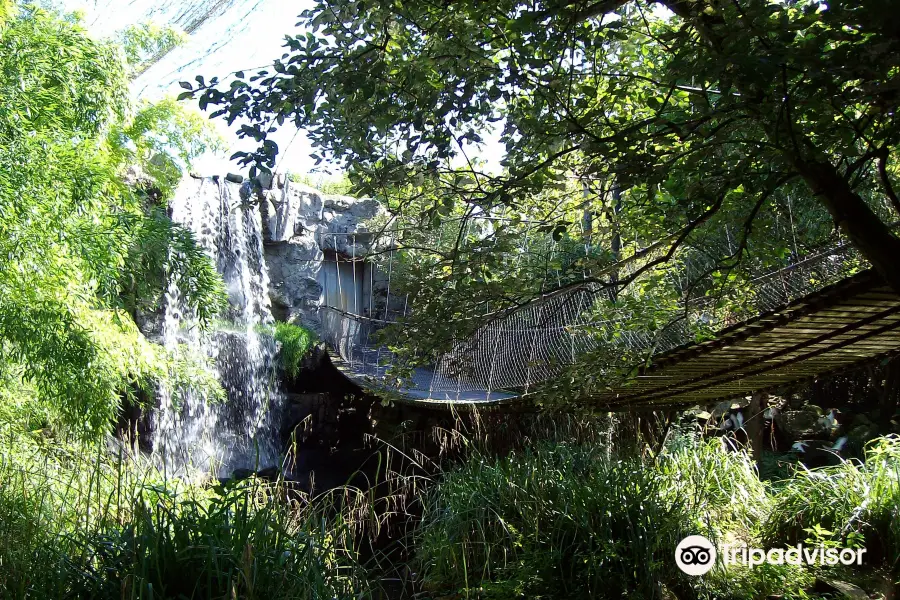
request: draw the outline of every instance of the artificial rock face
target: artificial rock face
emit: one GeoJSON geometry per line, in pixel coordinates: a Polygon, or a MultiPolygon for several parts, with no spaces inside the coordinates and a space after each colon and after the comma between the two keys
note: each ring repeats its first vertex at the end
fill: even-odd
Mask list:
{"type": "Polygon", "coordinates": [[[366,221],[382,214],[384,210],[374,199],[357,199],[346,196],[325,194],[277,175],[271,187],[260,192],[260,210],[262,214],[266,262],[268,266],[273,313],[279,319],[298,323],[321,334],[321,320],[318,309],[324,300],[324,279],[323,264],[326,252],[337,253],[342,261],[365,256],[373,238],[367,234],[366,221]]]}
{"type": "MultiPolygon", "coordinates": [[[[353,259],[365,256],[370,251],[373,235],[367,235],[366,221],[384,214],[384,210],[374,199],[356,199],[348,196],[324,194],[308,186],[290,181],[284,174],[260,175],[256,182],[246,179],[240,184],[221,177],[210,178],[192,175],[193,180],[209,180],[229,194],[233,201],[258,210],[261,216],[264,258],[267,267],[272,314],[278,320],[293,322],[312,330],[321,337],[322,329],[321,306],[326,303],[326,283],[331,277],[331,286],[335,286],[334,264],[337,259],[346,268],[353,259]]],[[[151,339],[160,341],[162,333],[162,309],[154,312],[137,314],[140,330],[151,339]]],[[[371,282],[378,292],[384,287],[383,273],[371,274],[371,282]]],[[[343,269],[343,287],[347,288],[351,276],[343,269]]],[[[353,306],[345,301],[342,307],[355,312],[353,306]]],[[[331,304],[342,304],[331,297],[331,304]]],[[[359,289],[360,296],[369,291],[359,289]]]]}
{"type": "MultiPolygon", "coordinates": [[[[141,331],[151,339],[168,347],[183,345],[193,354],[207,357],[228,398],[225,403],[208,403],[206,396],[188,389],[158,391],[159,407],[146,422],[143,444],[174,472],[188,472],[199,469],[227,477],[232,471],[251,472],[277,465],[281,450],[281,435],[295,425],[283,384],[276,375],[276,343],[260,329],[282,319],[307,327],[325,341],[334,338],[325,334],[329,323],[343,326],[342,311],[362,312],[377,309],[372,290],[382,290],[380,276],[363,261],[374,236],[367,233],[365,222],[384,211],[375,201],[325,194],[277,175],[253,181],[237,177],[184,177],[168,207],[172,219],[191,231],[222,274],[229,297],[229,309],[222,319],[225,323],[207,335],[196,326],[195,317],[172,280],[168,283],[164,301],[155,311],[135,315],[141,331]],[[330,303],[337,311],[322,308],[330,303]]],[[[140,173],[133,174],[132,181],[139,186],[140,173]]]]}

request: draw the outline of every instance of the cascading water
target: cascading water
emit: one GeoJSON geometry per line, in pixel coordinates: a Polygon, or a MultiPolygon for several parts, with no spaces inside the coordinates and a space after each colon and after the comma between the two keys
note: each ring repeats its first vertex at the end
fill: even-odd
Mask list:
{"type": "Polygon", "coordinates": [[[225,476],[238,469],[257,470],[278,464],[279,417],[283,405],[275,365],[275,341],[263,330],[274,323],[268,294],[269,282],[264,256],[260,212],[241,200],[238,184],[188,177],[183,180],[170,204],[172,220],[191,230],[198,242],[213,260],[224,279],[229,295],[229,308],[224,324],[202,332],[193,310],[184,303],[176,278],[169,282],[166,300],[163,342],[170,350],[177,348],[204,359],[223,385],[228,398],[220,402],[210,401],[204,394],[190,388],[175,390],[161,389],[153,436],[153,452],[168,472],[186,474],[195,470],[225,476]]]}

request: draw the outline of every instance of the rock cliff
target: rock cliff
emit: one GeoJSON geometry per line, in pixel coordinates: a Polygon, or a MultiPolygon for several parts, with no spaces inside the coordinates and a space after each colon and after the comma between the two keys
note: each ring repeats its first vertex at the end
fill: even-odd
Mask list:
{"type": "Polygon", "coordinates": [[[322,325],[319,309],[324,299],[327,274],[323,271],[327,253],[337,253],[342,261],[364,255],[372,240],[365,223],[374,217],[383,215],[384,210],[374,199],[356,199],[348,196],[324,194],[310,187],[292,181],[280,174],[272,178],[261,178],[262,189],[257,191],[263,223],[265,255],[268,268],[273,312],[278,319],[298,323],[320,334],[322,325]]]}

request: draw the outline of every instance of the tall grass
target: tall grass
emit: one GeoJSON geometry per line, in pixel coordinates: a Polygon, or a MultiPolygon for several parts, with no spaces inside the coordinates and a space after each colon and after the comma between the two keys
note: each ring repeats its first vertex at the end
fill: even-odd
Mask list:
{"type": "Polygon", "coordinates": [[[658,454],[615,451],[607,419],[585,427],[567,419],[551,424],[539,417],[525,428],[502,430],[492,421],[474,422],[468,435],[438,432],[443,460],[429,461],[423,454],[396,447],[380,456],[379,477],[367,492],[347,486],[313,498],[282,482],[245,481],[203,486],[168,478],[121,446],[102,448],[65,443],[57,437],[4,427],[0,439],[0,598],[198,599],[370,598],[384,596],[383,579],[398,579],[393,594],[416,592],[418,597],[543,598],[689,598],[747,600],[774,594],[801,598],[816,572],[794,566],[718,567],[700,579],[686,577],[674,565],[674,548],[685,535],[702,534],[718,542],[779,545],[816,538],[817,543],[863,543],[896,570],[900,535],[900,438],[886,438],[868,448],[866,460],[813,471],[801,470],[784,482],[762,483],[747,452],[724,439],[703,440],[676,432],[658,454]]]}
{"type": "Polygon", "coordinates": [[[667,446],[652,466],[659,474],[663,483],[662,492],[673,501],[677,500],[684,504],[696,530],[704,529],[710,538],[719,537],[724,533],[723,528],[732,534],[750,535],[769,511],[771,502],[764,483],[759,480],[753,460],[731,438],[715,438],[708,440],[701,440],[676,437],[667,446]]]}
{"type": "Polygon", "coordinates": [[[675,579],[674,563],[669,556],[677,543],[687,532],[688,516],[682,503],[665,497],[662,479],[636,461],[609,461],[601,448],[542,445],[533,450],[496,459],[473,457],[457,470],[446,473],[428,497],[417,544],[421,575],[435,587],[469,592],[482,588],[500,597],[553,595],[559,597],[620,597],[633,593],[648,598],[659,597],[657,582],[675,579]]]}
{"type": "Polygon", "coordinates": [[[501,598],[527,597],[660,598],[675,592],[679,598],[757,598],[772,593],[798,592],[812,577],[796,566],[718,568],[703,578],[687,578],[674,565],[674,548],[686,535],[701,534],[717,542],[758,544],[758,526],[772,508],[772,499],[746,452],[725,440],[674,439],[658,456],[642,459],[631,454],[621,460],[598,444],[548,442],[498,458],[475,452],[460,466],[442,474],[426,498],[423,519],[415,542],[417,566],[426,590],[470,596],[501,598]]]}
{"type": "MultiPolygon", "coordinates": [[[[690,524],[685,527],[719,544],[760,546],[759,527],[772,509],[774,502],[768,486],[760,480],[754,462],[746,451],[731,438],[700,439],[695,436],[680,435],[677,431],[663,452],[649,467],[658,473],[663,484],[663,494],[668,498],[679,501],[685,506],[690,524]]],[[[690,580],[679,589],[682,596],[722,600],[729,599],[739,600],[765,598],[772,594],[786,597],[804,597],[802,590],[813,582],[813,576],[802,568],[790,565],[763,565],[750,569],[741,565],[720,566],[703,577],[690,580]]]]}
{"type": "Polygon", "coordinates": [[[900,565],[900,437],[895,435],[874,440],[865,450],[865,461],[846,460],[837,465],[810,470],[802,467],[791,477],[775,485],[772,507],[762,528],[762,538],[768,545],[795,544],[809,540],[817,543],[824,542],[864,546],[868,550],[867,562],[884,561],[896,571],[900,565]]]}
{"type": "Polygon", "coordinates": [[[45,448],[20,434],[6,435],[0,454],[0,598],[70,598],[123,599],[182,598],[199,599],[228,598],[367,598],[372,592],[356,559],[355,522],[331,502],[307,498],[283,485],[251,480],[215,489],[162,478],[154,468],[100,450],[69,447],[56,443],[45,448]]]}

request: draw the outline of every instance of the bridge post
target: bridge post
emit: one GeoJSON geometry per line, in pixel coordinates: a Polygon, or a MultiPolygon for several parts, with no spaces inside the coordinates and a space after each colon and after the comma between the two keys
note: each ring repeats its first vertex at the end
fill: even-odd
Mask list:
{"type": "Polygon", "coordinates": [[[756,462],[758,470],[760,469],[764,440],[764,415],[767,407],[769,395],[767,392],[754,392],[752,396],[745,425],[746,430],[753,460],[756,462]]]}

